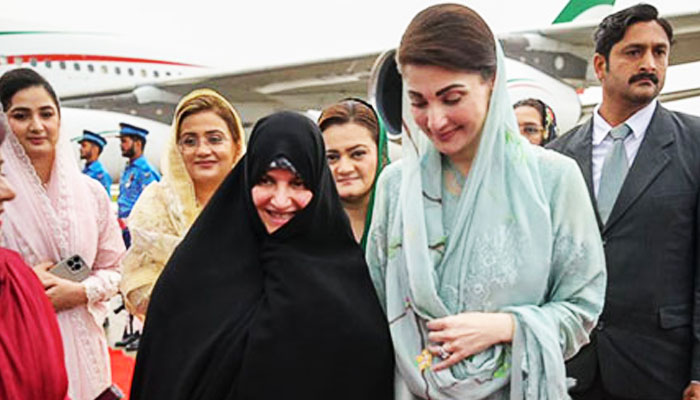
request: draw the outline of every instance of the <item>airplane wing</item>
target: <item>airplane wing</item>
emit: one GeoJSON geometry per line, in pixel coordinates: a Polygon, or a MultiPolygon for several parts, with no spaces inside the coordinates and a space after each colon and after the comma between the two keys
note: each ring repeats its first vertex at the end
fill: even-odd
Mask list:
{"type": "Polygon", "coordinates": [[[362,56],[253,70],[208,70],[200,74],[169,80],[163,80],[117,91],[77,94],[61,98],[64,106],[103,109],[151,118],[166,123],[170,123],[177,102],[181,96],[197,88],[213,88],[223,94],[237,109],[244,119],[244,126],[249,127],[259,118],[272,112],[285,109],[308,110],[331,104],[345,97],[366,97],[368,80],[372,66],[379,54],[368,54],[362,56]]]}
{"type": "MultiPolygon", "coordinates": [[[[593,33],[599,22],[573,22],[557,24],[541,29],[506,34],[499,37],[504,48],[506,55],[539,69],[548,74],[561,79],[576,87],[582,88],[598,84],[590,61],[594,53],[593,42],[593,33]]],[[[670,22],[674,29],[674,38],[670,61],[671,65],[700,61],[700,54],[697,50],[700,46],[700,8],[696,11],[688,12],[681,14],[663,16],[670,22]]]]}
{"type": "MultiPolygon", "coordinates": [[[[194,89],[207,87],[216,89],[229,99],[242,115],[245,127],[251,127],[256,120],[272,112],[284,109],[309,110],[333,103],[344,97],[367,97],[372,66],[381,54],[373,53],[351,57],[249,70],[204,70],[196,75],[160,80],[106,92],[75,93],[61,99],[65,106],[108,110],[150,118],[169,124],[179,98],[194,89]]],[[[574,22],[554,24],[542,29],[505,34],[499,37],[507,56],[530,65],[577,88],[584,88],[598,85],[590,63],[593,53],[592,35],[598,22],[574,22]]],[[[674,27],[674,46],[671,53],[671,65],[700,61],[700,20],[700,10],[666,17],[674,27]]],[[[696,90],[683,96],[697,96],[696,90]]]]}

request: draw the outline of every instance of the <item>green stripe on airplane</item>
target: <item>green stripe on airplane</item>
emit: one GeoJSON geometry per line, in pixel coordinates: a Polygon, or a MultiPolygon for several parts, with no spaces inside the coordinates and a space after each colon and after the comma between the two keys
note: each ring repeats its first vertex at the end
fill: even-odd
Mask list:
{"type": "Polygon", "coordinates": [[[106,33],[90,32],[79,32],[57,31],[0,31],[0,36],[15,35],[37,35],[50,34],[69,35],[73,34],[74,35],[87,35],[85,34],[94,35],[109,36],[111,35],[106,33]]]}
{"type": "Polygon", "coordinates": [[[595,6],[602,5],[614,5],[615,0],[570,0],[552,23],[555,24],[568,22],[572,21],[585,11],[595,6]]]}
{"type": "Polygon", "coordinates": [[[0,35],[23,35],[44,34],[52,34],[61,33],[63,32],[42,31],[0,31],[0,35]]]}

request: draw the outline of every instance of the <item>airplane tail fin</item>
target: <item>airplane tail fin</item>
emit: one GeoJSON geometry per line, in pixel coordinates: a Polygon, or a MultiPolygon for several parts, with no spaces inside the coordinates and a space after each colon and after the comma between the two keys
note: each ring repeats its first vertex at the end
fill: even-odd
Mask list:
{"type": "Polygon", "coordinates": [[[577,19],[587,19],[590,17],[594,17],[598,19],[608,13],[610,9],[615,4],[615,0],[569,0],[558,16],[554,20],[552,24],[571,22],[577,19]]]}

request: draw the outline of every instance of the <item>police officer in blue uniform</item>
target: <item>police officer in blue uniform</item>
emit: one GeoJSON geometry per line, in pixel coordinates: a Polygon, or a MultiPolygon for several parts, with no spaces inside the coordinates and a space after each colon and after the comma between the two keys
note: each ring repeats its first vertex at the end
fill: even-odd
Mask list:
{"type": "MultiPolygon", "coordinates": [[[[146,142],[147,130],[127,123],[120,123],[120,135],[122,156],[129,159],[125,169],[121,176],[118,200],[118,220],[121,227],[125,244],[129,248],[131,239],[126,220],[143,189],[152,182],[160,180],[160,175],[147,161],[143,154],[146,142]]],[[[133,315],[129,314],[129,321],[122,338],[122,339],[114,345],[123,346],[129,351],[139,350],[140,333],[133,328],[133,315]]]]}
{"type": "Polygon", "coordinates": [[[80,144],[80,157],[86,161],[83,171],[83,173],[100,182],[105,188],[109,196],[110,193],[110,188],[112,184],[112,179],[98,159],[107,143],[105,139],[100,135],[84,129],[82,137],[80,137],[78,141],[80,144]]]}
{"type": "Polygon", "coordinates": [[[122,156],[129,159],[125,169],[121,176],[120,183],[118,201],[118,215],[124,238],[125,243],[129,248],[130,242],[130,237],[125,220],[129,215],[133,206],[144,188],[153,181],[159,181],[161,177],[159,173],[151,166],[143,155],[146,142],[147,130],[125,123],[120,123],[120,135],[122,156]]]}

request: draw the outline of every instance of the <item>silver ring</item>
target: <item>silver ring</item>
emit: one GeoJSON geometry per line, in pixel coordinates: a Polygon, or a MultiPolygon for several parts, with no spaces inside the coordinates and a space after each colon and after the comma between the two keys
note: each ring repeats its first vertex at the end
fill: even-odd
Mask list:
{"type": "Polygon", "coordinates": [[[445,350],[444,346],[439,346],[438,348],[439,356],[440,358],[445,359],[449,358],[451,354],[451,353],[446,350],[445,350]]]}

